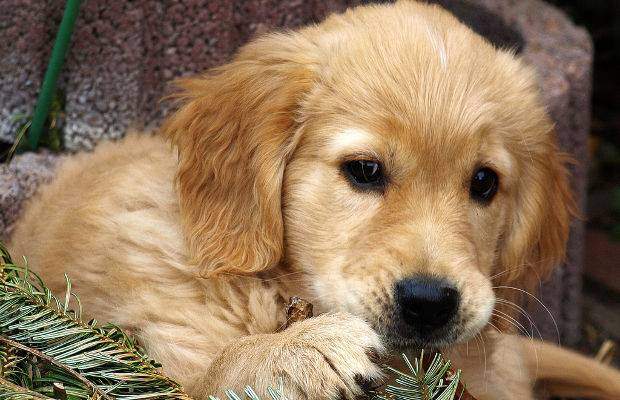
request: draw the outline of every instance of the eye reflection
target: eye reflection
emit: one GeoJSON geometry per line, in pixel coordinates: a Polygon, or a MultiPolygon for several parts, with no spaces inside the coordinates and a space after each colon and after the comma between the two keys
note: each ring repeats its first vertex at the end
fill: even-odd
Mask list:
{"type": "Polygon", "coordinates": [[[482,167],[475,171],[471,179],[470,188],[470,194],[473,199],[481,203],[489,203],[493,198],[497,192],[499,184],[499,179],[497,174],[491,169],[487,167],[482,167]]]}
{"type": "Polygon", "coordinates": [[[352,185],[364,189],[374,189],[382,187],[384,185],[385,179],[382,166],[380,162],[373,160],[353,160],[343,163],[343,170],[352,185]]]}

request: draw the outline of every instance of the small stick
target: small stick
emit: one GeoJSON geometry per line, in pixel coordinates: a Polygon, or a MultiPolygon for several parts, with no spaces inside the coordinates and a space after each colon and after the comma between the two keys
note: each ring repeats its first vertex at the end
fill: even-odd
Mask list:
{"type": "Polygon", "coordinates": [[[54,383],[52,384],[54,396],[56,399],[63,400],[67,400],[67,393],[62,383],[54,383]]]}
{"type": "Polygon", "coordinates": [[[283,329],[288,328],[292,323],[304,320],[313,317],[313,305],[309,302],[297,296],[289,297],[289,301],[286,307],[286,316],[287,318],[283,329]]]}
{"type": "Polygon", "coordinates": [[[601,346],[595,358],[595,359],[604,364],[610,365],[612,361],[616,351],[616,345],[613,341],[609,340],[605,340],[601,346]]]}

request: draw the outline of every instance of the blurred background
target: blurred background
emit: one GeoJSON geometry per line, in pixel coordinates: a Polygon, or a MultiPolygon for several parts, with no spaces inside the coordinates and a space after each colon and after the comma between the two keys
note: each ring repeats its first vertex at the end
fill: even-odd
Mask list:
{"type": "MultiPolygon", "coordinates": [[[[147,129],[157,126],[169,110],[169,103],[158,101],[171,87],[166,83],[176,77],[198,73],[226,61],[238,47],[256,35],[274,28],[293,27],[323,19],[327,14],[369,1],[349,0],[150,0],[105,2],[82,0],[62,67],[44,113],[40,139],[32,145],[31,124],[52,50],[67,2],[55,0],[1,0],[0,5],[0,221],[0,239],[8,238],[25,200],[32,196],[40,184],[54,178],[54,169],[63,154],[91,150],[99,141],[120,139],[128,128],[147,129]]],[[[512,49],[537,70],[543,98],[555,123],[561,147],[578,161],[571,169],[573,187],[585,217],[573,223],[566,265],[540,287],[539,295],[554,317],[533,302],[527,306],[537,327],[536,335],[595,354],[607,338],[620,343],[620,94],[620,0],[432,0],[452,11],[457,17],[498,46],[512,49]]]]}

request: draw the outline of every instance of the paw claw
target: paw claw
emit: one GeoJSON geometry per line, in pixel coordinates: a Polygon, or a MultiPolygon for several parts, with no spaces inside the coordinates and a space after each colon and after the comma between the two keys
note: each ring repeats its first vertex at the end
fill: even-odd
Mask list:
{"type": "Polygon", "coordinates": [[[383,352],[377,349],[372,348],[366,350],[366,354],[370,361],[375,364],[382,364],[384,359],[383,352]]]}
{"type": "Polygon", "coordinates": [[[363,392],[365,397],[361,398],[369,397],[366,395],[375,391],[382,386],[382,382],[378,380],[366,378],[360,375],[355,375],[354,379],[356,383],[360,388],[363,392]]]}

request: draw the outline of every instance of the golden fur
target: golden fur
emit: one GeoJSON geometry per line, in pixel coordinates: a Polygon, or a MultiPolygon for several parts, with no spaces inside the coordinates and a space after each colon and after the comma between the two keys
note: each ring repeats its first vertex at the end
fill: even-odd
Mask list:
{"type": "Polygon", "coordinates": [[[251,384],[260,392],[282,376],[289,398],[351,398],[362,393],[358,378],[372,380],[381,376],[372,354],[414,345],[391,331],[389,319],[394,281],[413,274],[430,273],[452,281],[461,293],[460,319],[454,330],[438,342],[462,370],[470,389],[480,399],[530,399],[536,378],[549,378],[559,387],[611,399],[620,396],[619,374],[573,353],[493,331],[488,324],[500,289],[510,286],[527,288],[532,276],[544,276],[563,259],[572,205],[563,159],[556,147],[551,123],[539,99],[533,72],[509,52],[497,50],[439,7],[403,1],[394,5],[359,7],[300,31],[267,35],[243,47],[233,61],[202,76],[181,81],[180,108],[161,129],[173,146],[159,136],[130,135],[121,142],[101,144],[93,153],[69,157],[59,169],[57,178],[32,202],[19,223],[10,246],[15,255],[24,254],[56,291],[64,285],[63,272],[70,276],[88,312],[132,331],[163,368],[198,398],[251,384]],[[391,180],[383,193],[354,191],[339,169],[344,159],[361,156],[382,160],[391,180]],[[485,207],[470,200],[468,187],[473,170],[479,165],[492,166],[500,176],[500,189],[494,201],[485,207]],[[310,299],[322,315],[274,334],[284,322],[283,304],[291,294],[310,299]],[[579,360],[578,374],[549,374],[551,361],[579,360]],[[591,379],[598,372],[604,380],[591,379]]]}

